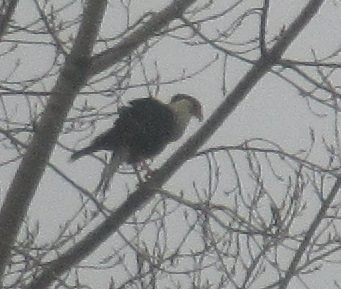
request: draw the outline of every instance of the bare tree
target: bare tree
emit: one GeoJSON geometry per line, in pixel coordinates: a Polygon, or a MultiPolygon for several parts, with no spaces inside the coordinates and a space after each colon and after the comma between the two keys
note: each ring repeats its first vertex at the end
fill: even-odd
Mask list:
{"type": "MultiPolygon", "coordinates": [[[[3,199],[0,214],[0,269],[3,288],[154,288],[288,288],[289,284],[306,288],[316,288],[305,276],[314,277],[332,262],[339,266],[340,233],[338,228],[341,149],[338,126],[340,87],[334,83],[340,68],[338,47],[321,57],[317,49],[312,49],[310,58],[289,57],[286,52],[323,6],[331,5],[339,10],[337,2],[325,4],[323,0],[308,0],[290,21],[286,19],[281,29],[272,28],[276,4],[269,1],[211,1],[175,0],[159,7],[142,11],[138,1],[83,1],[67,0],[58,2],[33,0],[30,4],[5,0],[1,6],[0,31],[1,66],[9,68],[1,73],[0,93],[1,119],[0,135],[3,154],[0,162],[6,176],[7,170],[16,172],[3,199]],[[121,104],[144,91],[151,96],[158,97],[170,87],[180,88],[188,82],[195,91],[195,82],[201,79],[213,81],[222,100],[216,108],[209,111],[206,122],[143,183],[137,183],[129,168],[122,168],[108,192],[98,192],[89,185],[84,185],[65,163],[64,156],[73,150],[75,139],[88,140],[93,137],[94,130],[113,120],[113,116],[121,104]],[[310,138],[305,140],[305,147],[297,144],[293,153],[279,142],[261,136],[244,138],[239,144],[220,136],[217,144],[206,144],[232,113],[261,82],[270,82],[269,77],[281,80],[287,87],[293,88],[306,102],[304,116],[317,122],[326,118],[330,127],[327,131],[313,123],[308,130],[310,138]],[[44,182],[43,175],[49,173],[62,180],[57,190],[77,192],[63,206],[72,205],[72,214],[60,221],[58,228],[45,228],[39,223],[32,223],[34,196],[39,193],[38,185],[44,182]],[[192,63],[187,66],[183,54],[177,57],[183,70],[170,77],[172,68],[162,68],[161,59],[169,41],[168,51],[178,46],[191,52],[192,63]],[[36,62],[40,48],[48,61],[38,71],[23,69],[31,66],[29,50],[36,62]],[[244,73],[232,88],[228,84],[231,64],[234,60],[244,73]],[[29,7],[33,11],[27,21],[20,18],[22,7],[29,7]],[[194,178],[173,176],[180,170],[186,175],[196,171],[194,178]],[[40,240],[50,234],[47,241],[40,240]]],[[[92,161],[77,173],[98,176],[106,160],[94,155],[92,161]]],[[[327,280],[340,289],[339,279],[327,280]]],[[[213,99],[201,99],[207,108],[213,99]]],[[[47,190],[55,190],[51,182],[47,190]]],[[[48,205],[39,203],[49,212],[48,205]]]]}

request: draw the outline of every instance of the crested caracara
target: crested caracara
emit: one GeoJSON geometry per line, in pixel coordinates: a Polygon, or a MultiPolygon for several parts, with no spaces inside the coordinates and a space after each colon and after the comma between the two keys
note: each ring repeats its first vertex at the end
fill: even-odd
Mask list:
{"type": "Polygon", "coordinates": [[[119,110],[119,117],[115,122],[113,127],[100,135],[88,146],[72,154],[71,160],[76,160],[85,155],[101,150],[105,150],[112,151],[114,156],[119,159],[119,164],[123,162],[134,165],[158,154],[165,148],[168,143],[178,140],[183,134],[191,118],[195,117],[202,121],[202,108],[200,102],[191,96],[184,94],[176,94],[171,99],[170,103],[166,104],[152,98],[142,98],[131,101],[129,105],[119,110]]]}

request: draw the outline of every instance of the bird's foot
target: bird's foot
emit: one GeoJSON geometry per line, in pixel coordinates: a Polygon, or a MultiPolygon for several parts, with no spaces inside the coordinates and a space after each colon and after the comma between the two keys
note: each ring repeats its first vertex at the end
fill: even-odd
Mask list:
{"type": "Polygon", "coordinates": [[[153,177],[154,173],[155,173],[146,162],[147,161],[143,161],[141,165],[141,168],[146,171],[145,178],[147,180],[148,180],[153,177]]]}
{"type": "Polygon", "coordinates": [[[147,163],[146,161],[141,161],[138,165],[134,165],[134,170],[137,176],[139,183],[143,183],[145,181],[149,180],[154,174],[154,172],[147,163]],[[143,177],[141,173],[143,171],[147,171],[146,172],[143,177]]]}

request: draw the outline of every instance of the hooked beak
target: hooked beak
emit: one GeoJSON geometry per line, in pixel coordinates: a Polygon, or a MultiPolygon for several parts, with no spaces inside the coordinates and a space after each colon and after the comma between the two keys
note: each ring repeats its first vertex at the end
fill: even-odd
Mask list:
{"type": "Polygon", "coordinates": [[[200,122],[204,121],[203,120],[203,113],[201,108],[196,112],[195,116],[199,121],[200,122]]]}

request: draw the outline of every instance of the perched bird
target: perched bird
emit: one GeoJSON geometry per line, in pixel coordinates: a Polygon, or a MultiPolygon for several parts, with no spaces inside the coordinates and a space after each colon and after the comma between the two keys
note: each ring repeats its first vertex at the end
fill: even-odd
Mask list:
{"type": "Polygon", "coordinates": [[[90,145],[80,150],[73,153],[71,157],[72,162],[88,154],[101,150],[113,151],[113,158],[116,157],[117,161],[116,167],[123,162],[135,165],[155,156],[161,152],[169,143],[178,140],[183,134],[191,118],[195,117],[202,121],[202,107],[199,101],[193,97],[185,94],[176,94],[171,99],[170,103],[166,104],[154,98],[142,98],[131,101],[129,105],[119,110],[119,116],[115,122],[114,126],[94,139],[90,145]]]}

